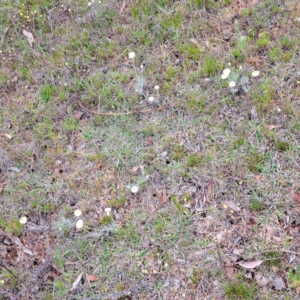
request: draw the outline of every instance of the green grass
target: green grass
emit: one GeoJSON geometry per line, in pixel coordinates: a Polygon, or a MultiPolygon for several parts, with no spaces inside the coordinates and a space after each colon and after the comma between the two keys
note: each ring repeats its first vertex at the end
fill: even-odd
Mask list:
{"type": "Polygon", "coordinates": [[[255,298],[255,288],[254,286],[250,286],[242,282],[234,282],[236,283],[229,284],[224,287],[226,297],[229,299],[236,300],[240,300],[244,299],[246,300],[250,300],[255,298]]]}
{"type": "Polygon", "coordinates": [[[2,292],[10,298],[30,292],[30,281],[46,260],[47,253],[53,254],[54,261],[36,281],[35,296],[41,299],[88,298],[99,297],[114,298],[116,293],[130,290],[143,299],[195,299],[201,295],[211,298],[243,299],[288,297],[295,299],[299,290],[296,262],[288,263],[288,257],[278,249],[294,252],[293,244],[299,213],[297,209],[298,156],[299,106],[299,79],[297,73],[299,50],[298,2],[294,0],[286,2],[287,9],[277,1],[245,1],[238,8],[236,1],[188,0],[130,1],[123,7],[121,1],[85,1],[24,0],[17,2],[4,1],[0,9],[0,86],[2,94],[0,116],[0,229],[3,240],[1,259],[17,278],[2,269],[0,276],[2,292]],[[253,271],[253,279],[246,278],[242,269],[236,264],[231,282],[221,265],[233,257],[230,251],[240,235],[241,239],[235,250],[242,251],[237,259],[248,261],[249,256],[266,261],[253,271]],[[288,280],[290,289],[276,291],[269,282],[263,289],[257,287],[255,276],[257,271],[270,279],[280,275],[288,280]],[[239,205],[240,211],[223,210],[226,201],[239,205]],[[85,272],[77,290],[70,292],[72,285],[81,272],[85,272]],[[34,41],[31,46],[22,29],[32,33],[34,41]],[[86,273],[98,277],[98,281],[88,283],[86,273]],[[222,71],[228,67],[231,71],[228,78],[222,79],[222,71]],[[83,220],[83,230],[75,228],[79,218],[83,220]],[[22,226],[19,221],[22,216],[28,217],[28,223],[22,226]],[[130,191],[132,184],[140,186],[137,194],[130,191]],[[82,210],[81,217],[74,216],[74,210],[82,210]],[[16,236],[25,248],[15,245],[16,236]],[[111,216],[106,215],[105,208],[112,208],[111,216]],[[252,71],[260,71],[259,76],[253,78],[252,71]],[[137,55],[132,59],[127,55],[132,51],[137,55]],[[26,248],[35,255],[23,254],[26,248]],[[236,86],[228,87],[233,80],[236,86]]]}

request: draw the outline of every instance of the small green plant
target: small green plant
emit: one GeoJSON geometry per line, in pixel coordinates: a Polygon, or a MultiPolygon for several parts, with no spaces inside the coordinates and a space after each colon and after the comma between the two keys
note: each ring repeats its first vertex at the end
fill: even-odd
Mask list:
{"type": "Polygon", "coordinates": [[[40,101],[46,103],[44,102],[48,102],[51,98],[55,90],[55,86],[54,86],[47,84],[45,85],[41,88],[40,95],[40,101]]]}
{"type": "Polygon", "coordinates": [[[295,268],[297,269],[291,269],[288,271],[288,275],[287,277],[289,282],[289,286],[293,289],[300,290],[300,267],[299,265],[295,268]]]}
{"type": "Polygon", "coordinates": [[[257,46],[261,48],[264,48],[268,46],[270,42],[270,38],[267,34],[265,30],[261,35],[259,39],[257,40],[256,45],[257,46]]]}
{"type": "Polygon", "coordinates": [[[239,24],[238,21],[235,21],[234,26],[235,32],[237,36],[237,38],[235,42],[235,46],[232,51],[232,55],[239,61],[244,61],[248,51],[248,40],[247,36],[242,35],[239,28],[239,24]]]}
{"type": "Polygon", "coordinates": [[[255,287],[251,285],[250,286],[245,283],[241,282],[233,282],[235,283],[230,283],[226,285],[225,285],[224,289],[226,297],[230,300],[253,300],[255,297],[255,287]]]}
{"type": "Polygon", "coordinates": [[[205,8],[207,9],[215,7],[215,1],[211,0],[189,0],[189,1],[192,5],[197,7],[198,8],[205,8]]]}
{"type": "Polygon", "coordinates": [[[265,159],[265,155],[258,153],[259,152],[255,149],[252,149],[249,154],[249,155],[246,156],[245,159],[247,162],[247,166],[251,172],[255,173],[259,173],[262,172],[264,164],[263,166],[263,164],[265,159]]]}
{"type": "Polygon", "coordinates": [[[200,154],[190,154],[187,158],[187,166],[190,167],[195,167],[200,166],[203,162],[203,156],[200,154]]]}
{"type": "Polygon", "coordinates": [[[232,146],[234,149],[238,149],[246,143],[246,139],[242,136],[238,137],[235,141],[234,139],[232,146]]]}
{"type": "Polygon", "coordinates": [[[120,197],[122,198],[114,199],[110,200],[109,202],[109,206],[113,208],[119,208],[123,206],[124,206],[125,202],[126,202],[126,198],[124,197],[120,197]]]}
{"type": "Polygon", "coordinates": [[[265,203],[261,200],[257,199],[259,198],[256,198],[252,199],[249,205],[249,208],[253,211],[259,211],[265,209],[266,207],[265,203]]]}
{"type": "Polygon", "coordinates": [[[211,56],[205,56],[203,60],[202,69],[203,76],[208,77],[212,76],[216,74],[222,69],[222,65],[220,61],[215,57],[211,56]]]}
{"type": "Polygon", "coordinates": [[[280,267],[281,265],[281,259],[282,253],[278,251],[271,251],[273,252],[268,252],[264,253],[264,265],[267,266],[275,266],[280,267]]]}
{"type": "Polygon", "coordinates": [[[5,221],[1,216],[0,219],[0,227],[3,228],[6,233],[11,233],[16,235],[20,235],[22,231],[23,226],[24,225],[20,224],[19,220],[17,220],[5,221]]]}
{"type": "Polygon", "coordinates": [[[106,225],[112,223],[113,221],[113,217],[110,215],[105,215],[105,217],[104,215],[100,221],[101,226],[102,225],[106,225]]]}
{"type": "Polygon", "coordinates": [[[278,140],[278,141],[275,142],[275,148],[277,151],[284,152],[290,150],[291,146],[288,142],[278,140]]]}
{"type": "Polygon", "coordinates": [[[185,150],[184,146],[178,143],[174,146],[172,157],[173,159],[178,161],[179,160],[183,159],[185,155],[185,150]]]}
{"type": "Polygon", "coordinates": [[[203,271],[199,268],[194,268],[192,271],[192,273],[191,278],[192,282],[196,284],[200,282],[203,275],[203,271]]]}

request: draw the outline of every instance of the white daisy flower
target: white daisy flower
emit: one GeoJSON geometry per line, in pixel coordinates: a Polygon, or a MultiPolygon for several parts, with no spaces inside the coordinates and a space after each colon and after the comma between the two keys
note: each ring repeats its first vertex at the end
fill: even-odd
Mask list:
{"type": "Polygon", "coordinates": [[[82,215],[82,211],[78,209],[74,211],[74,215],[77,217],[81,216],[82,215]]]}
{"type": "Polygon", "coordinates": [[[155,99],[153,96],[150,96],[148,99],[149,102],[152,103],[156,100],[155,99]]]}
{"type": "Polygon", "coordinates": [[[230,75],[226,74],[223,73],[221,77],[223,80],[227,78],[228,78],[228,76],[230,75]]]}
{"type": "Polygon", "coordinates": [[[105,208],[105,212],[107,216],[110,216],[111,214],[112,209],[110,208],[105,208]]]}
{"type": "Polygon", "coordinates": [[[21,217],[19,221],[21,225],[22,224],[26,224],[27,222],[27,218],[28,217],[24,216],[22,217],[21,217]]]}
{"type": "Polygon", "coordinates": [[[257,70],[258,71],[253,71],[252,73],[252,77],[256,77],[259,76],[260,72],[257,70]]]}
{"type": "Polygon", "coordinates": [[[160,87],[157,85],[155,85],[154,88],[155,90],[159,90],[160,87]]]}
{"type": "Polygon", "coordinates": [[[129,52],[128,56],[129,56],[130,59],[134,59],[136,55],[135,52],[131,52],[133,51],[129,52]]]}
{"type": "Polygon", "coordinates": [[[225,74],[229,75],[231,72],[229,68],[223,70],[223,74],[225,74]]]}
{"type": "Polygon", "coordinates": [[[82,221],[81,219],[77,221],[76,224],[76,228],[79,229],[83,228],[83,223],[84,225],[83,220],[82,221]]]}
{"type": "Polygon", "coordinates": [[[229,75],[231,71],[230,72],[230,68],[229,70],[228,68],[224,70],[222,75],[221,78],[224,79],[228,78],[229,75]]]}
{"type": "Polygon", "coordinates": [[[133,185],[131,188],[131,192],[135,194],[139,191],[139,187],[137,185],[133,185]]]}
{"type": "Polygon", "coordinates": [[[229,87],[233,88],[234,87],[236,86],[236,82],[234,81],[230,81],[229,83],[229,87]]]}

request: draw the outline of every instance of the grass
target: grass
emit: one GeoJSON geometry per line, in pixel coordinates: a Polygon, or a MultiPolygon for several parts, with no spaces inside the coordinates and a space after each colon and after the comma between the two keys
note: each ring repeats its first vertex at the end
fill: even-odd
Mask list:
{"type": "Polygon", "coordinates": [[[203,295],[208,299],[262,299],[297,298],[299,291],[298,255],[292,261],[290,254],[297,253],[299,191],[299,107],[300,81],[296,66],[299,59],[299,25],[297,13],[300,8],[297,1],[264,1],[237,4],[233,0],[139,1],[101,1],[40,0],[3,2],[0,8],[0,105],[0,232],[2,243],[0,257],[0,298],[9,299],[32,292],[37,299],[125,298],[129,291],[134,299],[200,299],[203,295]],[[255,274],[269,278],[282,277],[288,286],[278,292],[271,281],[261,288],[255,274]],[[260,259],[265,263],[251,271],[253,275],[251,280],[236,262],[260,259]],[[81,272],[83,276],[75,291],[69,291],[81,272]],[[32,47],[22,29],[33,34],[32,47]],[[229,276],[226,264],[234,265],[233,275],[229,276]],[[75,229],[78,219],[83,219],[83,229],[75,229]],[[223,69],[231,70],[227,78],[221,79],[223,69]],[[23,225],[18,221],[25,215],[29,221],[23,225]],[[82,216],[74,216],[74,210],[82,210],[82,216]],[[100,280],[87,280],[92,274],[100,280]],[[133,59],[127,55],[132,51],[136,53],[133,59]],[[257,77],[252,76],[252,71],[260,71],[257,77]],[[23,246],[17,245],[17,237],[23,246]]]}

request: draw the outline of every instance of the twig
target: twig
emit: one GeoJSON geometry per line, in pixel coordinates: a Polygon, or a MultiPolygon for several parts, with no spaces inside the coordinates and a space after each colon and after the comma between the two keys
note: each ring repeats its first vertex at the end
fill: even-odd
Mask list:
{"type": "Polygon", "coordinates": [[[114,116],[137,114],[145,113],[155,111],[162,110],[168,108],[176,106],[173,104],[169,105],[161,106],[157,108],[151,109],[141,110],[129,112],[117,113],[110,113],[100,112],[96,112],[92,110],[88,109],[85,107],[78,101],[78,103],[80,107],[88,112],[99,115],[114,116]]]}
{"type": "Polygon", "coordinates": [[[12,275],[16,278],[18,277],[14,274],[13,275],[13,271],[12,273],[5,265],[1,260],[0,263],[0,267],[2,267],[12,275]]]}

